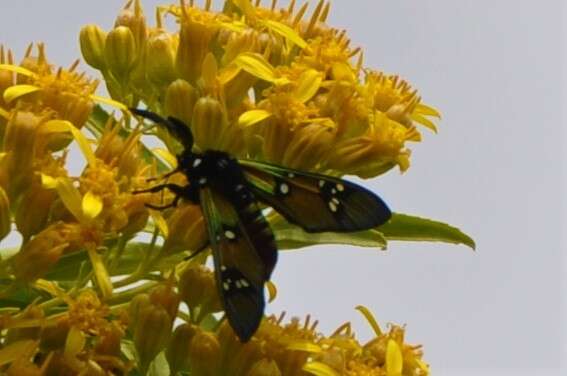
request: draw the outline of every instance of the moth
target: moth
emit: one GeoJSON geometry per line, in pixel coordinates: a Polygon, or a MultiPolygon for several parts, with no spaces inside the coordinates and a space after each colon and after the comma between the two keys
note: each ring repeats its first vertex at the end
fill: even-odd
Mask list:
{"type": "Polygon", "coordinates": [[[193,138],[190,128],[181,121],[173,117],[164,118],[150,111],[132,108],[131,112],[165,127],[183,146],[181,153],[176,156],[178,164],[176,169],[164,176],[180,172],[186,176],[188,184],[184,186],[170,183],[162,184],[133,193],[158,192],[166,189],[174,193],[174,199],[165,206],[147,205],[155,209],[164,209],[178,205],[179,200],[185,200],[200,206],[207,226],[209,242],[213,257],[217,287],[228,322],[242,342],[248,341],[258,328],[264,313],[265,304],[264,285],[269,280],[277,261],[278,251],[274,235],[263,213],[261,204],[271,207],[291,223],[298,226],[308,233],[325,232],[349,232],[367,230],[385,223],[391,218],[391,211],[382,199],[370,191],[354,183],[335,177],[292,169],[260,161],[239,159],[225,152],[216,150],[193,151],[193,138]]]}

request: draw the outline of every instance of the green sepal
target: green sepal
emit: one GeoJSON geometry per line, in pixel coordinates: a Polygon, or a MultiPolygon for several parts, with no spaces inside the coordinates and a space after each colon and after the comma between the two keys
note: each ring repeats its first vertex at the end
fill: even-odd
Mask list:
{"type": "Polygon", "coordinates": [[[378,229],[388,241],[392,240],[411,241],[423,241],[442,242],[456,244],[462,244],[466,245],[474,250],[476,245],[472,238],[457,228],[442,222],[432,220],[424,218],[397,213],[393,213],[391,219],[386,223],[378,228],[378,229]]]}

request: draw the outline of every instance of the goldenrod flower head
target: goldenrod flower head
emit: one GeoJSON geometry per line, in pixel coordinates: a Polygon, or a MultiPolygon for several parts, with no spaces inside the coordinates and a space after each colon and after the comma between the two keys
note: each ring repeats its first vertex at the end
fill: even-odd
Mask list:
{"type": "Polygon", "coordinates": [[[110,313],[109,307],[102,303],[95,292],[91,290],[84,290],[77,298],[70,301],[68,314],[69,324],[70,325],[77,328],[86,333],[96,335],[108,329],[109,321],[107,319],[110,313]]]}
{"type": "Polygon", "coordinates": [[[386,114],[377,111],[368,117],[370,122],[368,130],[363,135],[340,141],[336,145],[335,152],[329,156],[327,167],[349,174],[355,174],[365,178],[373,177],[385,172],[397,164],[403,173],[409,166],[409,158],[410,152],[404,146],[406,141],[417,141],[421,138],[413,126],[409,128],[388,118],[386,114]]]}
{"type": "Polygon", "coordinates": [[[76,236],[78,232],[78,224],[72,224],[56,223],[43,230],[27,243],[23,246],[13,259],[14,271],[17,278],[22,281],[29,282],[33,281],[47,273],[52,266],[56,263],[66,250],[68,250],[71,242],[78,240],[76,236]]]}
{"type": "Polygon", "coordinates": [[[408,82],[395,75],[388,76],[381,72],[371,71],[367,74],[365,84],[363,90],[371,108],[386,113],[388,117],[409,128],[415,123],[425,126],[435,132],[437,131],[435,124],[427,117],[440,117],[440,115],[435,109],[420,103],[421,99],[417,94],[417,90],[413,89],[408,82]]]}

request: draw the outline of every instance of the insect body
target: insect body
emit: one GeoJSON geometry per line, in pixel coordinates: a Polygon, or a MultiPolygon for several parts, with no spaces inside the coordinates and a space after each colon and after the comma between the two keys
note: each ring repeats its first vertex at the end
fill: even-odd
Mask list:
{"type": "Polygon", "coordinates": [[[258,202],[272,207],[288,221],[300,227],[307,232],[346,232],[367,230],[385,223],[392,216],[389,208],[378,196],[362,187],[338,178],[295,170],[262,162],[247,160],[239,160],[222,151],[208,150],[201,153],[192,152],[193,139],[190,129],[180,121],[170,117],[165,119],[152,112],[138,109],[130,109],[133,113],[163,125],[183,144],[184,150],[177,156],[178,168],[167,175],[179,172],[185,174],[189,182],[186,186],[163,184],[139,192],[158,192],[167,188],[175,194],[174,200],[166,206],[148,206],[159,209],[175,206],[181,198],[200,205],[207,225],[210,245],[213,255],[217,285],[227,319],[242,342],[248,341],[258,327],[263,315],[265,306],[264,285],[269,279],[277,261],[277,248],[274,236],[262,212],[258,202]]]}

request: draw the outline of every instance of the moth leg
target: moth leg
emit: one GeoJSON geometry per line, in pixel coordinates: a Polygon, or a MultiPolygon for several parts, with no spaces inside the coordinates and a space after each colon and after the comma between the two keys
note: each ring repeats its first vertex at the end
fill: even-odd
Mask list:
{"type": "Polygon", "coordinates": [[[179,172],[178,168],[167,173],[160,176],[159,176],[148,178],[145,179],[146,182],[151,182],[166,179],[178,172],[179,172]]]}
{"type": "Polygon", "coordinates": [[[186,257],[185,256],[184,261],[186,261],[190,260],[200,254],[208,248],[209,244],[207,243],[202,247],[200,248],[196,251],[192,253],[186,257]]]}
{"type": "Polygon", "coordinates": [[[198,188],[194,186],[190,185],[182,186],[176,184],[168,183],[155,186],[147,189],[134,191],[132,192],[133,194],[148,193],[155,193],[160,192],[167,189],[174,193],[175,197],[172,202],[168,204],[163,206],[159,206],[150,204],[146,204],[147,207],[158,210],[161,210],[176,206],[181,198],[188,200],[194,203],[198,203],[198,188]]]}

